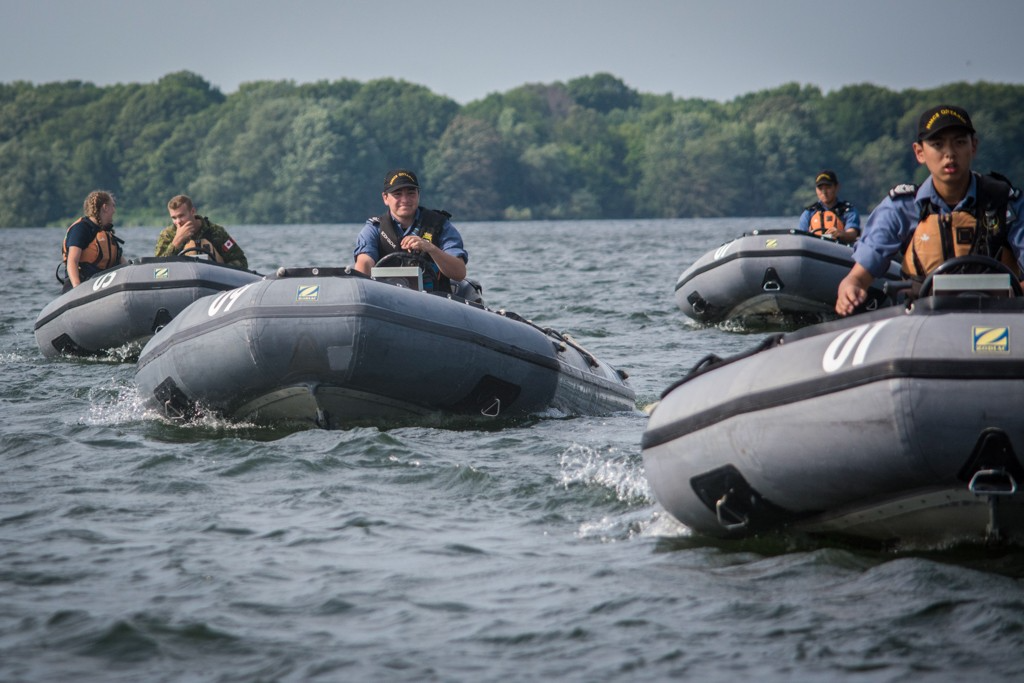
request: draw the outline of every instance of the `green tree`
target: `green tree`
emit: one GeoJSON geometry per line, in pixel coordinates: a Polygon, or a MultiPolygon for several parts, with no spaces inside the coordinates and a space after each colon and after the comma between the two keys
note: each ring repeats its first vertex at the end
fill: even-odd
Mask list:
{"type": "Polygon", "coordinates": [[[421,167],[426,156],[458,113],[459,105],[453,100],[433,94],[427,88],[392,79],[381,79],[367,83],[346,104],[350,119],[360,122],[362,131],[373,139],[381,154],[375,168],[367,169],[381,176],[390,168],[402,166],[417,169],[421,167]]]}
{"type": "Polygon", "coordinates": [[[438,208],[444,208],[456,216],[468,220],[493,220],[501,218],[508,198],[505,193],[513,175],[510,156],[501,135],[487,122],[456,116],[434,149],[428,154],[424,163],[423,175],[429,195],[435,199],[438,208]]]}
{"type": "Polygon", "coordinates": [[[305,108],[303,101],[293,96],[294,86],[271,83],[247,84],[228,100],[225,111],[212,128],[197,159],[197,175],[187,190],[196,203],[223,221],[257,223],[283,223],[290,219],[285,214],[283,202],[277,191],[276,175],[280,161],[285,155],[284,143],[295,119],[305,108]]]}
{"type": "Polygon", "coordinates": [[[863,145],[849,161],[850,172],[848,176],[840,176],[844,198],[853,202],[858,211],[865,214],[874,208],[885,196],[889,189],[899,183],[908,181],[903,160],[909,152],[910,144],[891,138],[883,136],[863,145]]]}
{"type": "Polygon", "coordinates": [[[56,216],[68,216],[72,212],[79,212],[86,193],[79,199],[78,208],[65,206],[58,191],[59,186],[57,172],[48,154],[38,146],[20,143],[16,140],[11,140],[0,145],[0,185],[4,190],[5,202],[0,203],[0,226],[45,226],[56,216]]]}
{"type": "Polygon", "coordinates": [[[582,106],[596,111],[601,114],[607,114],[617,109],[623,110],[638,107],[640,103],[640,97],[638,92],[630,88],[621,80],[608,73],[599,73],[592,76],[579,78],[568,81],[567,86],[567,92],[574,101],[582,106]]]}

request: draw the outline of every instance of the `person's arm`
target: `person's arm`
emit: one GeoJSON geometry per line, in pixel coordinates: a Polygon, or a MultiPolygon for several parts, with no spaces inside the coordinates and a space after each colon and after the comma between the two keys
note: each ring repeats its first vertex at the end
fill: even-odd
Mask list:
{"type": "Polygon", "coordinates": [[[68,253],[66,265],[66,270],[67,276],[73,287],[77,287],[81,282],[80,269],[79,265],[81,256],[83,252],[82,248],[75,246],[68,247],[68,253]]]}
{"type": "Polygon", "coordinates": [[[1011,208],[1015,217],[1015,221],[1008,226],[1008,239],[1010,243],[1011,249],[1017,260],[1017,264],[1023,274],[1024,272],[1024,193],[1023,193],[1015,200],[1011,200],[1011,208]]]}
{"type": "Polygon", "coordinates": [[[840,283],[837,292],[836,312],[843,316],[849,315],[865,301],[868,289],[876,277],[885,274],[894,255],[898,253],[905,237],[912,231],[918,210],[912,197],[901,198],[898,203],[888,196],[877,205],[868,218],[863,233],[854,246],[853,258],[855,262],[850,272],[840,283]]]}
{"type": "Polygon", "coordinates": [[[403,249],[417,251],[429,256],[438,267],[441,273],[452,280],[464,280],[467,272],[466,264],[461,257],[449,253],[427,240],[415,235],[407,235],[402,240],[400,245],[403,249]]]}
{"type": "Polygon", "coordinates": [[[179,226],[172,225],[168,227],[160,234],[155,250],[155,256],[174,256],[180,253],[186,243],[192,239],[198,232],[200,226],[197,220],[190,220],[179,226]]]}
{"type": "Polygon", "coordinates": [[[176,228],[172,225],[164,229],[159,236],[154,251],[154,255],[158,257],[170,256],[174,256],[180,251],[180,247],[175,245],[174,240],[177,234],[176,228]]]}
{"type": "Polygon", "coordinates": [[[798,230],[805,232],[809,232],[810,228],[811,210],[804,210],[799,219],[798,230]]]}
{"type": "Polygon", "coordinates": [[[844,213],[842,217],[844,225],[844,230],[840,231],[834,231],[833,237],[842,244],[851,244],[857,240],[861,233],[860,218],[858,212],[851,205],[844,213]]]}
{"type": "Polygon", "coordinates": [[[222,226],[210,223],[210,240],[213,244],[215,249],[219,251],[226,265],[243,270],[248,270],[248,262],[243,250],[240,246],[227,232],[222,226]]]}
{"type": "Polygon", "coordinates": [[[842,230],[833,229],[828,231],[826,235],[843,244],[852,244],[857,240],[860,234],[859,229],[847,228],[842,230]]]}
{"type": "Polygon", "coordinates": [[[360,253],[355,258],[355,262],[354,266],[355,270],[368,276],[371,276],[371,271],[376,261],[366,253],[360,253]]]}
{"type": "Polygon", "coordinates": [[[868,270],[859,263],[855,263],[848,274],[839,284],[835,309],[840,316],[847,316],[853,313],[866,299],[868,289],[875,279],[868,270]]]}
{"type": "Polygon", "coordinates": [[[372,268],[380,256],[376,245],[379,239],[379,226],[371,219],[366,222],[357,237],[353,253],[355,270],[370,277],[372,268]]]}

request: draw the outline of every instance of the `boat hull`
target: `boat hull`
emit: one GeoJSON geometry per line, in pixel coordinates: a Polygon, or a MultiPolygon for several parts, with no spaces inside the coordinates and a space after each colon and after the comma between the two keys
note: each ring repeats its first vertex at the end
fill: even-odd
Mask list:
{"type": "MultiPolygon", "coordinates": [[[[694,320],[711,324],[728,321],[755,325],[766,322],[818,322],[833,318],[839,282],[848,274],[853,264],[852,247],[796,230],[755,230],[706,253],[680,275],[675,286],[675,300],[681,311],[694,320]]],[[[881,288],[886,279],[899,280],[899,266],[893,263],[886,276],[870,289],[866,310],[873,310],[894,303],[881,288]]]]}
{"type": "Polygon", "coordinates": [[[714,359],[667,391],[651,416],[641,442],[646,474],[657,499],[672,516],[700,533],[728,538],[783,528],[858,537],[874,541],[934,544],[971,537],[1022,536],[1024,500],[1015,487],[1024,480],[1019,454],[1024,453],[1024,343],[1024,313],[1018,300],[935,298],[921,301],[909,315],[900,306],[768,338],[770,348],[719,362],[714,359]]]}
{"type": "Polygon", "coordinates": [[[434,295],[372,280],[349,270],[334,272],[323,269],[288,269],[264,281],[194,303],[148,343],[139,357],[137,380],[143,398],[172,418],[206,410],[230,419],[262,423],[295,422],[330,428],[392,420],[432,419],[439,414],[493,418],[519,417],[552,409],[569,414],[596,414],[635,409],[635,396],[616,369],[598,360],[567,338],[556,337],[511,314],[501,314],[453,296],[434,295]]]}
{"type": "Polygon", "coordinates": [[[197,259],[181,257],[145,258],[107,270],[59,296],[44,307],[37,318],[34,328],[37,344],[45,357],[63,355],[93,356],[134,344],[140,346],[159,329],[197,299],[259,280],[260,275],[197,259]]]}

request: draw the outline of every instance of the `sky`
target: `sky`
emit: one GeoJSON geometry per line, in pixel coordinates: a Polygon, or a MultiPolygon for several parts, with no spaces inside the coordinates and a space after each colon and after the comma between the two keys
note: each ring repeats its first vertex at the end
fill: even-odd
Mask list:
{"type": "Polygon", "coordinates": [[[607,72],[642,93],[727,101],[741,95],[794,82],[818,87],[825,92],[864,82],[892,89],[927,88],[954,82],[1024,83],[1024,2],[1020,0],[587,0],[283,0],[0,0],[0,83],[80,80],[100,85],[155,82],[168,73],[191,70],[228,95],[244,82],[289,80],[300,84],[322,80],[395,78],[418,84],[463,104],[530,83],[547,84],[607,72]]]}

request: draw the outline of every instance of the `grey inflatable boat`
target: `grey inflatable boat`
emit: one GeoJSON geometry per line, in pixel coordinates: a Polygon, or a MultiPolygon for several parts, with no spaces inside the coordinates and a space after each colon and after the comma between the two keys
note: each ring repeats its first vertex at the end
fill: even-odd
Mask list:
{"type": "Polygon", "coordinates": [[[487,309],[477,295],[420,291],[418,269],[390,269],[413,274],[411,278],[387,277],[375,268],[375,280],[348,268],[282,268],[264,280],[196,302],[153,337],[140,354],[136,377],[141,395],[155,409],[174,419],[206,414],[255,423],[297,423],[330,429],[366,423],[434,421],[440,416],[472,416],[488,421],[526,416],[551,410],[566,414],[600,414],[636,409],[634,392],[625,381],[625,374],[594,357],[566,334],[539,327],[515,314],[487,309]]]}
{"type": "MultiPolygon", "coordinates": [[[[682,312],[696,321],[712,324],[727,321],[749,326],[806,324],[833,319],[838,285],[853,265],[852,247],[798,230],[754,230],[707,252],[681,274],[675,286],[675,299],[682,312]]],[[[894,303],[883,291],[884,280],[900,280],[899,265],[893,262],[887,274],[870,289],[866,310],[873,310],[894,303]]]]}
{"type": "Polygon", "coordinates": [[[734,538],[781,530],[845,536],[875,543],[925,545],[999,539],[1024,540],[1024,416],[1024,302],[1017,279],[1006,273],[962,275],[939,272],[925,282],[924,295],[908,308],[902,305],[767,337],[759,348],[731,358],[708,357],[667,391],[653,410],[641,441],[645,472],[655,496],[669,514],[701,534],[734,538]]]}
{"type": "Polygon", "coordinates": [[[206,260],[189,257],[140,258],[102,272],[59,296],[44,307],[38,316],[34,327],[37,344],[45,357],[63,355],[91,356],[135,345],[134,356],[146,340],[190,304],[200,298],[259,280],[261,276],[253,272],[238,270],[206,260]]]}

